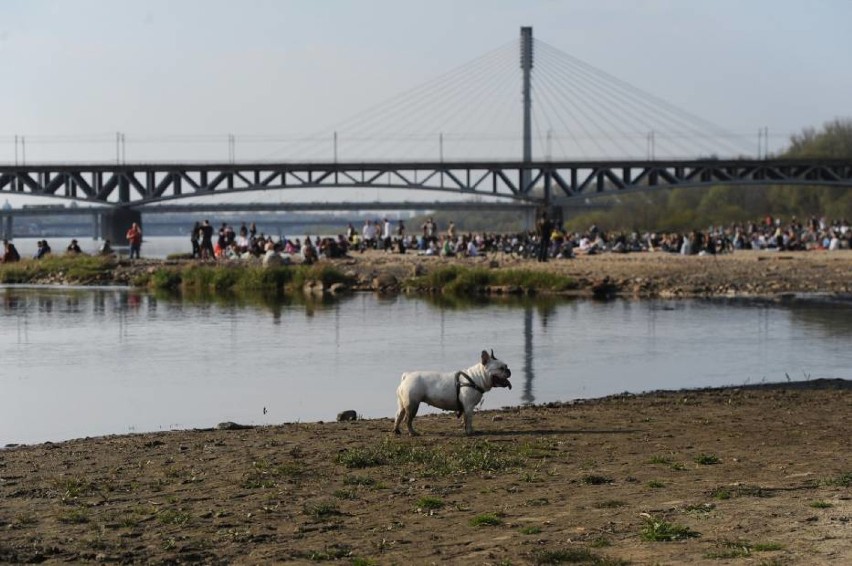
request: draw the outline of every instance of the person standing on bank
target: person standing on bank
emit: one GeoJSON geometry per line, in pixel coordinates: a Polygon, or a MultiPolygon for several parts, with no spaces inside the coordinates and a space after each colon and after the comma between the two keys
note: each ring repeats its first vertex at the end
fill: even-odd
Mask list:
{"type": "Polygon", "coordinates": [[[202,235],[201,224],[199,221],[196,221],[191,231],[191,237],[192,255],[193,259],[197,259],[201,258],[201,247],[200,243],[202,235]]]}
{"type": "Polygon", "coordinates": [[[543,211],[537,223],[537,229],[540,243],[539,247],[537,260],[540,262],[546,262],[548,259],[550,244],[551,234],[553,230],[553,224],[549,219],[546,212],[543,211]]]}
{"type": "Polygon", "coordinates": [[[134,222],[128,230],[126,236],[130,246],[130,253],[129,258],[131,259],[135,258],[140,259],[141,246],[142,242],[142,231],[137,222],[134,222]]]}

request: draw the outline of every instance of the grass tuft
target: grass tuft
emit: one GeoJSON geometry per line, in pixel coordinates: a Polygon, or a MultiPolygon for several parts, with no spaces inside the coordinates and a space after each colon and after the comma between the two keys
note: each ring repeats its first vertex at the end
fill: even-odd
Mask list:
{"type": "Polygon", "coordinates": [[[556,565],[566,563],[595,565],[600,566],[617,566],[626,564],[628,563],[620,560],[605,559],[585,548],[573,548],[569,549],[540,549],[534,550],[531,554],[532,563],[536,565],[556,565]]]}
{"type": "Polygon", "coordinates": [[[114,258],[95,256],[74,256],[52,255],[41,260],[25,259],[17,263],[5,264],[0,264],[0,284],[20,284],[37,282],[50,276],[55,275],[65,281],[78,284],[90,284],[110,280],[112,270],[118,265],[114,258]]]}
{"type": "MultiPolygon", "coordinates": [[[[319,562],[335,561],[352,556],[352,551],[350,547],[346,545],[333,544],[321,550],[315,550],[297,553],[297,557],[319,562]]],[[[364,564],[364,562],[359,563],[364,564]]]]}
{"type": "Polygon", "coordinates": [[[361,486],[370,487],[375,486],[377,482],[374,478],[363,476],[346,476],[343,481],[344,485],[361,486]]]}
{"type": "Polygon", "coordinates": [[[341,514],[340,510],[334,502],[323,500],[307,502],[303,505],[303,512],[310,517],[317,521],[325,519],[332,516],[341,514]]]}
{"type": "Polygon", "coordinates": [[[497,526],[503,523],[501,518],[495,514],[489,513],[485,513],[476,516],[470,520],[469,524],[474,527],[487,526],[497,526]]]}
{"type": "Polygon", "coordinates": [[[619,500],[607,500],[594,504],[594,507],[600,509],[613,509],[623,507],[627,505],[627,503],[623,501],[619,500]]]}
{"type": "Polygon", "coordinates": [[[772,496],[772,490],[756,486],[738,485],[736,486],[724,486],[712,489],[710,495],[716,499],[725,500],[737,497],[752,497],[767,498],[772,496]]]}
{"type": "Polygon", "coordinates": [[[723,541],[718,545],[722,548],[716,551],[712,551],[705,554],[705,558],[724,560],[749,557],[755,552],[765,552],[782,550],[784,546],[776,543],[751,543],[747,541],[723,541]]]}
{"type": "Polygon", "coordinates": [[[589,485],[602,485],[609,484],[613,483],[613,479],[605,476],[597,475],[587,475],[581,478],[582,483],[589,485]]]}
{"type": "Polygon", "coordinates": [[[852,487],[852,472],[847,472],[835,478],[825,479],[822,483],[828,486],[847,487],[852,487]]]}
{"type": "Polygon", "coordinates": [[[437,497],[431,496],[424,496],[419,499],[416,505],[418,509],[435,510],[443,508],[445,504],[443,500],[437,497]]]}
{"type": "Polygon", "coordinates": [[[640,531],[640,535],[643,540],[658,542],[667,542],[687,539],[700,536],[700,533],[692,530],[685,526],[669,522],[650,516],[645,516],[645,523],[640,531]]]}
{"type": "Polygon", "coordinates": [[[433,270],[427,274],[411,281],[408,285],[414,288],[427,288],[440,289],[444,294],[453,295],[471,295],[478,294],[488,287],[514,287],[554,292],[559,292],[578,288],[577,281],[570,277],[552,273],[522,270],[491,270],[479,267],[466,267],[455,265],[449,265],[433,270]]]}
{"type": "Polygon", "coordinates": [[[67,511],[62,513],[58,516],[58,520],[63,523],[70,524],[79,524],[88,523],[90,519],[88,511],[82,508],[72,508],[67,511]]]}
{"type": "Polygon", "coordinates": [[[458,473],[497,472],[516,466],[520,463],[520,459],[498,444],[486,440],[482,441],[467,442],[449,447],[434,448],[384,440],[381,444],[345,449],[337,455],[337,462],[347,467],[356,469],[387,465],[410,465],[419,468],[424,476],[444,476],[458,473]]]}
{"type": "Polygon", "coordinates": [[[191,515],[187,512],[179,510],[169,509],[165,509],[156,514],[160,523],[174,525],[186,525],[191,519],[191,515]]]}
{"type": "Polygon", "coordinates": [[[716,456],[711,454],[700,454],[699,456],[695,457],[694,461],[700,465],[713,465],[718,464],[722,461],[716,456]]]}

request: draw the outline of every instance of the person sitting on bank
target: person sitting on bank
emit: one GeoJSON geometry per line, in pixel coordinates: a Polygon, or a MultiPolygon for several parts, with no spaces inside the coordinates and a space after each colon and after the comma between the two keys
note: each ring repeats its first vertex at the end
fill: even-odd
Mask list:
{"type": "Polygon", "coordinates": [[[72,255],[78,255],[83,253],[76,239],[72,239],[70,244],[66,247],[66,253],[72,255]]]}
{"type": "Polygon", "coordinates": [[[114,255],[114,251],[111,245],[111,241],[109,239],[105,239],[101,247],[100,246],[99,254],[103,256],[109,256],[114,255]]]}
{"type": "Polygon", "coordinates": [[[302,247],[301,251],[303,258],[303,264],[310,265],[314,263],[318,260],[318,253],[316,249],[313,245],[311,241],[310,237],[306,237],[305,243],[302,247]]]}
{"type": "Polygon", "coordinates": [[[34,259],[41,259],[50,254],[51,252],[51,248],[46,240],[39,240],[37,244],[37,249],[34,255],[34,259]]]}
{"type": "Polygon", "coordinates": [[[4,240],[4,253],[2,261],[4,263],[11,263],[20,261],[20,255],[13,243],[9,242],[8,240],[4,240]]]}

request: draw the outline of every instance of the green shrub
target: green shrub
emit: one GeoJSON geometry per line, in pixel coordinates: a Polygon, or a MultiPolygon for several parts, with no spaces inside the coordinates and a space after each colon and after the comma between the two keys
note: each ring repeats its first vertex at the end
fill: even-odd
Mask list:
{"type": "Polygon", "coordinates": [[[146,280],[146,286],[155,290],[174,291],[179,290],[182,284],[182,279],[180,273],[171,270],[161,269],[156,271],[146,280]]]}

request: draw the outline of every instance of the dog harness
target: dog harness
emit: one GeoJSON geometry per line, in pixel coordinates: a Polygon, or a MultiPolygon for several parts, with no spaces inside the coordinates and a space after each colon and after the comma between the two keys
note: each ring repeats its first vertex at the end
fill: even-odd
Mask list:
{"type": "Polygon", "coordinates": [[[472,387],[483,395],[486,391],[479,386],[463,371],[458,371],[455,375],[455,384],[457,395],[457,418],[463,414],[464,408],[460,399],[460,391],[462,387],[472,387]],[[464,377],[465,382],[461,381],[460,377],[464,377]]]}

